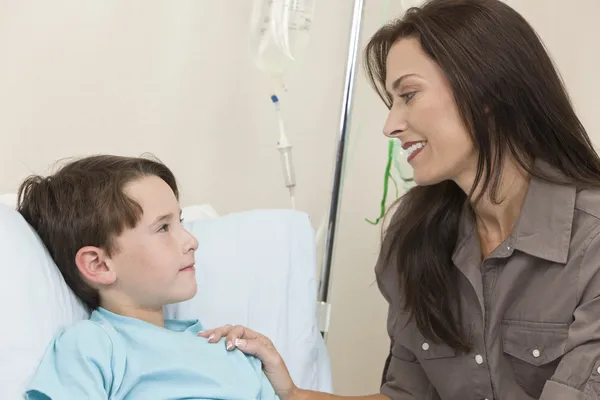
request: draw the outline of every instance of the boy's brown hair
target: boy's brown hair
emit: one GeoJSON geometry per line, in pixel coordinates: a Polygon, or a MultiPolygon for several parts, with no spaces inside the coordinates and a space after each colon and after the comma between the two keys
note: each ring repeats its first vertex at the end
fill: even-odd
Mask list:
{"type": "Polygon", "coordinates": [[[137,158],[107,155],[97,155],[69,162],[54,174],[46,177],[36,175],[28,177],[21,185],[18,192],[18,210],[29,224],[34,228],[49,251],[69,287],[92,310],[96,309],[100,302],[98,291],[87,284],[81,275],[75,262],[75,256],[80,249],[86,246],[93,246],[104,249],[109,255],[116,250],[113,241],[124,229],[135,227],[143,212],[140,205],[124,193],[123,188],[129,183],[146,176],[156,176],[165,181],[171,188],[178,199],[179,195],[176,180],[172,172],[161,162],[144,158],[137,158]]]}

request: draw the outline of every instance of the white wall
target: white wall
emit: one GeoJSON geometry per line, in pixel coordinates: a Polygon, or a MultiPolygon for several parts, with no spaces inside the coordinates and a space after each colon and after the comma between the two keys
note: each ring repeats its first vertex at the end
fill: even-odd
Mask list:
{"type": "MultiPolygon", "coordinates": [[[[32,1],[0,0],[0,193],[15,191],[20,181],[30,173],[45,173],[55,160],[66,157],[103,152],[130,155],[152,152],[173,168],[181,183],[183,205],[210,202],[221,213],[257,208],[289,206],[276,151],[277,126],[264,78],[255,68],[247,50],[248,18],[252,4],[251,0],[182,0],[176,1],[142,0],[87,2],[76,0],[32,1]]],[[[331,353],[336,391],[347,395],[376,392],[388,345],[385,329],[385,306],[374,282],[373,271],[380,231],[363,220],[377,216],[388,142],[380,135],[386,111],[363,79],[362,69],[358,78],[331,291],[333,312],[328,344],[331,353]]],[[[310,213],[317,225],[325,214],[328,202],[347,54],[352,5],[350,0],[318,1],[310,46],[287,76],[288,93],[281,97],[285,120],[294,148],[298,186],[297,207],[310,213]]],[[[595,72],[600,70],[600,56],[595,38],[600,38],[600,29],[594,18],[600,14],[600,3],[596,0],[577,0],[577,6],[564,7],[565,2],[556,0],[513,0],[507,1],[527,17],[544,39],[561,70],[582,119],[596,143],[600,140],[600,119],[597,112],[600,83],[595,72]]],[[[361,47],[384,19],[401,14],[400,0],[366,0],[361,47]]]]}

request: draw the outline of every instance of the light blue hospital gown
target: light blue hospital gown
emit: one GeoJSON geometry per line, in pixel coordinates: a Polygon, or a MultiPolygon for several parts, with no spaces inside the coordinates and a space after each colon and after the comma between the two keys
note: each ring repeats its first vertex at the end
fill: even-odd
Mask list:
{"type": "Polygon", "coordinates": [[[27,388],[27,399],[62,400],[89,399],[133,400],[204,399],[277,399],[273,389],[262,371],[260,361],[254,357],[244,355],[240,350],[226,351],[224,343],[211,344],[196,334],[203,329],[198,321],[165,321],[165,328],[161,328],[143,321],[121,316],[101,308],[93,312],[90,319],[78,323],[57,335],[46,352],[41,363],[27,388]]]}

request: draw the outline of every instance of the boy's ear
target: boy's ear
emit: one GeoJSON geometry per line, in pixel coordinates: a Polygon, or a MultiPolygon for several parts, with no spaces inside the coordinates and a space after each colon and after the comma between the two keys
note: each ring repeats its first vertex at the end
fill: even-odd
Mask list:
{"type": "Polygon", "coordinates": [[[75,256],[75,262],[80,272],[85,279],[91,283],[102,285],[109,285],[115,282],[116,278],[116,273],[110,266],[109,259],[105,251],[97,247],[91,246],[87,246],[80,249],[75,256]]]}

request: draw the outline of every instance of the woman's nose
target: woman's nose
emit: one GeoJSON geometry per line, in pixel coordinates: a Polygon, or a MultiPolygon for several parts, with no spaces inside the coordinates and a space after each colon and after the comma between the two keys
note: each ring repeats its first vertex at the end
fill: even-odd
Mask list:
{"type": "Polygon", "coordinates": [[[388,112],[388,116],[383,130],[384,135],[390,138],[395,138],[399,136],[403,132],[406,130],[406,120],[404,116],[402,111],[393,108],[388,112]]]}

